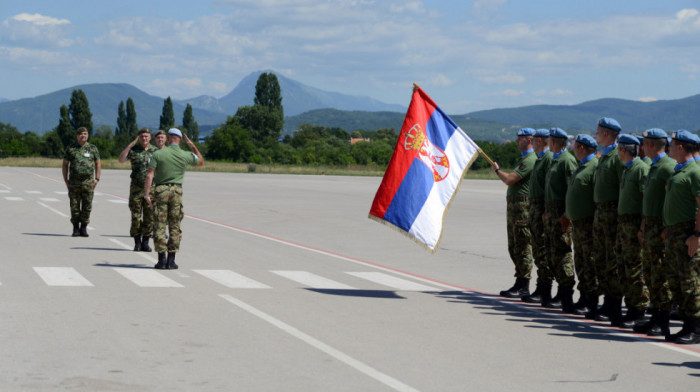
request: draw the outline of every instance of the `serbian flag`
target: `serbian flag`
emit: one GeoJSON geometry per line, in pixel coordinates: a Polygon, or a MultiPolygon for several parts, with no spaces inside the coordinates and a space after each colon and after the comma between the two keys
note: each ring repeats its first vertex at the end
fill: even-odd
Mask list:
{"type": "Polygon", "coordinates": [[[465,173],[477,155],[479,148],[434,102],[419,86],[415,85],[411,102],[407,111],[399,137],[387,169],[370,209],[369,218],[393,227],[434,253],[437,249],[441,239],[444,217],[465,173]]]}

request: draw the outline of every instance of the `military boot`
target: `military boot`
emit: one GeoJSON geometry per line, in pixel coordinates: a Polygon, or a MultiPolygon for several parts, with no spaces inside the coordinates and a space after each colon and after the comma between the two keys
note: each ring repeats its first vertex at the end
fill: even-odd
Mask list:
{"type": "Polygon", "coordinates": [[[640,310],[633,308],[629,308],[626,315],[622,318],[620,326],[622,328],[628,328],[626,329],[634,328],[637,323],[644,321],[644,316],[645,310],[640,310]]]}
{"type": "Polygon", "coordinates": [[[670,335],[670,330],[669,326],[670,320],[670,312],[663,310],[658,310],[657,316],[657,320],[658,330],[652,327],[647,334],[649,336],[663,336],[665,337],[670,335]]]}
{"type": "Polygon", "coordinates": [[[611,299],[608,295],[604,295],[603,303],[600,308],[594,309],[588,314],[586,314],[586,318],[593,319],[599,321],[605,322],[610,321],[609,315],[611,303],[611,299]]]}
{"type": "Polygon", "coordinates": [[[545,308],[556,308],[556,306],[553,306],[552,300],[551,288],[551,284],[542,287],[541,296],[541,306],[545,308]]]}
{"type": "Polygon", "coordinates": [[[557,291],[555,295],[551,300],[548,307],[551,308],[561,308],[562,305],[561,300],[561,288],[562,287],[558,286],[557,291]]]}
{"type": "Polygon", "coordinates": [[[597,308],[598,302],[598,295],[591,293],[581,293],[581,298],[583,301],[581,305],[577,306],[574,312],[577,315],[584,315],[584,316],[593,310],[597,308]]]}
{"type": "Polygon", "coordinates": [[[158,261],[156,264],[154,268],[157,269],[167,269],[166,266],[166,253],[164,252],[160,253],[158,253],[158,261]]]}
{"type": "Polygon", "coordinates": [[[175,257],[176,253],[172,253],[170,252],[167,254],[166,269],[178,269],[179,267],[175,262],[175,257]]]}
{"type": "Polygon", "coordinates": [[[609,310],[608,315],[612,327],[621,327],[623,318],[622,313],[622,298],[611,298],[609,310]]]}
{"type": "Polygon", "coordinates": [[[562,312],[567,313],[573,314],[575,310],[573,299],[573,295],[574,289],[572,288],[562,288],[561,285],[559,290],[561,294],[561,306],[562,312]]]}
{"type": "Polygon", "coordinates": [[[79,224],[80,223],[77,222],[73,223],[73,228],[72,237],[75,237],[80,236],[79,224]]]}
{"type": "Polygon", "coordinates": [[[530,295],[529,286],[529,279],[521,278],[517,278],[514,284],[510,289],[506,290],[500,292],[500,296],[508,298],[519,298],[530,295]]]}
{"type": "Polygon", "coordinates": [[[680,344],[696,344],[700,343],[700,319],[696,318],[694,319],[689,319],[690,327],[688,333],[679,336],[675,339],[675,343],[680,344]]]}
{"type": "Polygon", "coordinates": [[[149,245],[150,236],[143,236],[142,239],[140,246],[142,252],[151,252],[152,250],[149,245]]]}
{"type": "Polygon", "coordinates": [[[80,232],[80,236],[83,237],[89,237],[88,233],[87,232],[87,223],[82,222],[81,221],[79,230],[80,232]]]}
{"type": "Polygon", "coordinates": [[[536,290],[529,295],[521,297],[521,301],[528,303],[541,303],[542,301],[542,296],[541,298],[542,291],[542,287],[543,285],[538,283],[536,286],[536,290]]]}
{"type": "Polygon", "coordinates": [[[137,252],[140,251],[141,251],[141,237],[137,235],[137,236],[132,237],[134,238],[134,247],[133,251],[137,252]]]}

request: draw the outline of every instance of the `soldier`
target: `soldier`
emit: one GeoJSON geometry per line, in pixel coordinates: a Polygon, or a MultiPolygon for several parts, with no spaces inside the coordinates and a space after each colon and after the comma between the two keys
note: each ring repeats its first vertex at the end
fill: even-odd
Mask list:
{"type": "Polygon", "coordinates": [[[651,319],[645,323],[636,325],[633,330],[638,333],[644,333],[650,336],[664,336],[669,335],[669,314],[672,308],[671,294],[666,276],[666,256],[662,237],[663,227],[662,214],[667,180],[674,173],[675,161],[666,154],[667,142],[667,133],[661,129],[655,128],[644,131],[644,141],[642,147],[651,163],[645,187],[642,205],[642,222],[639,235],[642,248],[642,259],[645,281],[649,289],[651,306],[651,319]]]}
{"type": "Polygon", "coordinates": [[[155,143],[157,148],[160,149],[164,148],[167,138],[165,131],[161,130],[158,130],[155,135],[154,137],[155,143]]]}
{"type": "Polygon", "coordinates": [[[521,298],[522,301],[529,303],[542,303],[544,296],[547,306],[552,306],[551,295],[551,289],[554,278],[548,264],[546,239],[543,222],[544,208],[544,196],[545,178],[552,162],[552,153],[549,147],[549,137],[550,133],[548,129],[537,129],[534,134],[533,145],[537,157],[531,174],[529,186],[529,225],[532,237],[531,247],[534,258],[534,263],[537,267],[537,283],[536,290],[529,295],[521,298]]]}
{"type": "Polygon", "coordinates": [[[101,164],[99,152],[96,146],[88,142],[88,129],[80,126],[76,132],[77,143],[72,144],[66,148],[62,165],[62,175],[68,191],[73,229],[72,236],[90,237],[87,232],[95,188],[100,179],[101,171],[101,164]]]}
{"type": "MultiPolygon", "coordinates": [[[[553,160],[550,169],[547,173],[545,181],[545,217],[544,224],[548,242],[547,246],[549,253],[548,263],[558,284],[562,311],[568,313],[574,313],[573,294],[575,281],[571,242],[571,228],[565,215],[566,209],[565,201],[570,178],[577,166],[575,158],[567,150],[568,134],[560,128],[550,128],[550,144],[553,154],[553,160]]],[[[547,303],[543,300],[543,306],[547,303]]]]}
{"type": "Polygon", "coordinates": [[[681,344],[695,344],[700,343],[700,233],[700,216],[698,212],[700,204],[700,167],[693,158],[693,153],[699,148],[700,138],[696,135],[684,130],[673,132],[669,155],[678,162],[674,169],[674,173],[667,182],[663,208],[663,218],[665,229],[667,264],[667,277],[674,300],[679,304],[679,311],[683,319],[683,327],[679,332],[667,336],[666,340],[681,344]]]}
{"type": "Polygon", "coordinates": [[[595,172],[598,165],[598,160],[595,154],[598,144],[592,136],[584,134],[578,134],[575,140],[573,151],[576,158],[579,162],[577,169],[571,176],[569,186],[566,193],[566,217],[572,222],[572,239],[574,247],[574,261],[575,271],[579,281],[578,288],[581,297],[575,306],[574,314],[583,315],[592,309],[596,309],[598,302],[598,283],[592,257],[593,240],[592,236],[595,205],[593,198],[595,179],[595,172]]]}
{"type": "Polygon", "coordinates": [[[512,173],[506,173],[500,170],[498,163],[493,163],[493,169],[501,181],[508,185],[507,196],[507,231],[509,255],[515,266],[515,283],[511,288],[501,291],[499,295],[510,298],[520,298],[530,295],[529,286],[532,266],[531,235],[528,223],[528,197],[530,176],[536,160],[536,155],[532,146],[535,130],[531,128],[520,128],[517,133],[516,143],[521,155],[512,173]]]}
{"type": "Polygon", "coordinates": [[[149,164],[145,185],[145,199],[151,208],[154,208],[154,239],[155,249],[158,254],[158,260],[155,269],[177,269],[179,265],[175,264],[175,255],[179,250],[181,235],[180,223],[184,216],[182,205],[182,185],[186,168],[189,165],[203,166],[204,162],[202,155],[192,141],[184,134],[184,139],[194,153],[183,151],[179,145],[183,137],[182,131],[172,127],[168,132],[168,146],[154,153],[149,164]],[[156,181],[153,191],[153,202],[150,197],[150,192],[155,175],[156,181]],[[166,224],[168,228],[169,236],[166,243],[166,224]]]}
{"type": "Polygon", "coordinates": [[[637,236],[641,222],[642,203],[644,188],[649,169],[648,165],[638,157],[639,141],[637,137],[627,134],[620,134],[618,140],[618,156],[625,166],[620,183],[618,210],[618,224],[616,240],[616,265],[609,265],[607,276],[617,276],[617,281],[610,287],[610,291],[616,298],[624,296],[627,307],[627,314],[622,318],[620,308],[612,308],[609,315],[612,325],[624,328],[633,328],[638,321],[643,321],[645,312],[649,304],[649,293],[643,275],[641,249],[637,236]]]}
{"type": "MultiPolygon", "coordinates": [[[[594,201],[596,205],[596,210],[594,214],[593,237],[594,245],[592,254],[599,287],[599,294],[604,294],[604,303],[600,309],[596,308],[585,314],[586,318],[609,322],[608,309],[617,302],[621,302],[621,298],[611,296],[610,289],[610,277],[605,275],[609,265],[615,265],[615,245],[617,225],[619,189],[620,180],[624,166],[620,160],[617,151],[617,136],[621,129],[620,123],[611,118],[604,117],[599,120],[595,137],[598,145],[602,147],[601,155],[596,170],[596,181],[594,187],[594,201]]],[[[612,282],[617,282],[613,278],[612,282]]]]}
{"type": "Polygon", "coordinates": [[[150,143],[151,136],[149,128],[143,128],[137,133],[137,138],[128,145],[121,153],[118,158],[120,164],[130,159],[132,171],[130,177],[131,179],[129,197],[129,208],[131,212],[131,217],[130,236],[134,238],[134,251],[152,252],[148,244],[153,230],[153,212],[144,200],[144,187],[147,171],[148,164],[152,155],[156,149],[150,143]]]}

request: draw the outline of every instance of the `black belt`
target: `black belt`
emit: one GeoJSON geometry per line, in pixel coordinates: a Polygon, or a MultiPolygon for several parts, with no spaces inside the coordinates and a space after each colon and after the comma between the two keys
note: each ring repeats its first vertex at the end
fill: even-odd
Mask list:
{"type": "Polygon", "coordinates": [[[181,187],[182,185],[183,184],[173,183],[165,183],[163,184],[157,184],[157,186],[162,186],[160,185],[167,186],[176,186],[181,187]]]}

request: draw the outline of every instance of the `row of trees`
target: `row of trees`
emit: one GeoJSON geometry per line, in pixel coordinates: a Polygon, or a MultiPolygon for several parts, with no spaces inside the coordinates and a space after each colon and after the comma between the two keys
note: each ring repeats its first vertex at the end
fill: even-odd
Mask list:
{"type": "MultiPolygon", "coordinates": [[[[303,123],[294,135],[280,136],[284,121],[284,114],[280,87],[276,76],[272,73],[262,73],[257,82],[253,105],[240,107],[227,121],[213,132],[199,148],[208,159],[238,162],[313,165],[387,165],[390,159],[399,134],[392,128],[370,131],[358,130],[351,133],[339,128],[329,128],[303,123]],[[350,138],[369,138],[369,142],[349,143],[350,138]]],[[[22,134],[9,124],[0,124],[0,156],[37,156],[61,157],[66,146],[75,142],[75,130],[82,126],[86,127],[90,135],[90,142],[98,147],[103,158],[116,157],[123,148],[136,137],[138,129],[136,109],[132,98],[120,102],[117,109],[117,126],[114,130],[108,126],[101,126],[93,132],[92,116],[87,98],[82,90],[73,90],[69,106],[61,105],[58,127],[41,136],[31,132],[22,134]]],[[[515,164],[519,156],[515,143],[501,145],[490,142],[479,142],[481,148],[504,167],[515,164]]],[[[197,144],[199,139],[198,125],[192,113],[192,107],[188,104],[183,114],[182,125],[177,126],[197,144]]],[[[165,130],[175,126],[174,112],[172,100],[169,96],[164,102],[159,128],[165,130]]],[[[488,167],[488,163],[480,157],[472,167],[476,169],[488,167]]]]}

